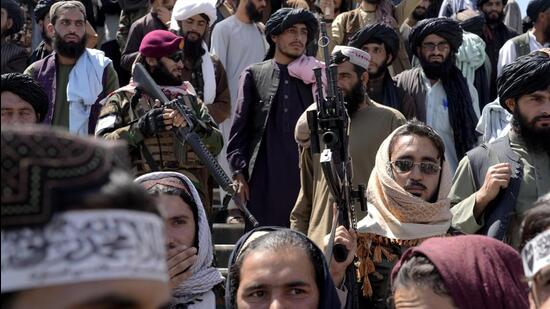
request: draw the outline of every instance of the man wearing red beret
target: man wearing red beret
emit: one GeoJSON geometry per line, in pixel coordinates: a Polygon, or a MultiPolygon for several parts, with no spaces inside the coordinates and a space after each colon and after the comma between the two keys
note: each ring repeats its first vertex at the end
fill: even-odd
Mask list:
{"type": "MultiPolygon", "coordinates": [[[[146,93],[136,94],[136,85],[132,80],[129,85],[123,87],[110,94],[101,111],[95,134],[111,140],[118,139],[125,139],[129,145],[132,162],[136,176],[156,170],[168,170],[182,172],[194,182],[198,189],[204,204],[210,205],[204,192],[207,187],[208,172],[189,145],[180,143],[171,129],[186,126],[184,118],[175,110],[161,106],[160,102],[149,97],[146,93]]],[[[183,38],[164,30],[155,30],[147,34],[142,41],[136,63],[141,63],[170,100],[182,95],[185,103],[194,113],[200,124],[194,129],[215,156],[219,153],[223,145],[222,136],[204,103],[198,99],[192,86],[189,82],[183,80],[183,38]]]]}

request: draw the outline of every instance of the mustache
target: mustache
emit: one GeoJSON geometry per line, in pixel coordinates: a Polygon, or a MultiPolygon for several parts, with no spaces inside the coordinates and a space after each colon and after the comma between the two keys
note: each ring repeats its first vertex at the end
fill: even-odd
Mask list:
{"type": "Polygon", "coordinates": [[[539,115],[541,116],[537,116],[533,118],[532,123],[535,123],[540,120],[548,120],[550,119],[550,115],[539,115]]]}
{"type": "Polygon", "coordinates": [[[422,189],[426,189],[426,186],[419,182],[415,180],[409,180],[406,184],[404,188],[405,190],[412,189],[418,189],[418,188],[422,189]]]}

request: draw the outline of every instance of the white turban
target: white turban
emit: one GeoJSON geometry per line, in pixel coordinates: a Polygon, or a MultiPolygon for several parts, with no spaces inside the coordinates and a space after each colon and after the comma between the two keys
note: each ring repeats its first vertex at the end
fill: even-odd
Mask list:
{"type": "Polygon", "coordinates": [[[211,0],[177,0],[172,11],[172,16],[170,24],[170,29],[175,30],[179,30],[179,26],[177,21],[182,21],[196,15],[203,14],[207,15],[209,19],[209,26],[210,28],[217,18],[216,7],[215,1],[211,0]]]}
{"type": "Polygon", "coordinates": [[[332,55],[338,52],[340,52],[345,56],[349,58],[349,62],[355,65],[357,65],[367,70],[371,58],[368,53],[360,49],[354,47],[338,45],[333,48],[332,55]]]}

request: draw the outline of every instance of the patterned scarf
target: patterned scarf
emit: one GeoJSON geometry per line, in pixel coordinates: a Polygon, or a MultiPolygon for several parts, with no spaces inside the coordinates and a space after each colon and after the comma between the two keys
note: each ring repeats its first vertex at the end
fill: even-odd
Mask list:
{"type": "MultiPolygon", "coordinates": [[[[188,190],[184,190],[191,193],[193,199],[198,209],[198,237],[199,241],[198,250],[198,260],[190,267],[193,273],[191,277],[172,290],[173,301],[173,305],[185,304],[189,304],[201,297],[205,293],[211,291],[213,287],[225,280],[218,270],[212,266],[213,256],[213,249],[210,230],[205,211],[197,191],[191,181],[185,175],[175,172],[152,172],[136,178],[135,182],[143,184],[148,183],[153,180],[159,180],[159,183],[168,184],[163,179],[177,178],[188,190]]],[[[180,186],[173,187],[181,188],[180,186]]]]}
{"type": "Polygon", "coordinates": [[[451,184],[451,173],[448,164],[444,162],[440,177],[437,202],[432,203],[428,202],[407,192],[395,182],[391,175],[391,171],[388,167],[389,157],[389,144],[397,129],[384,140],[379,149],[376,156],[375,167],[370,176],[367,192],[368,210],[368,215],[358,223],[358,230],[359,234],[357,255],[360,261],[358,269],[361,278],[364,278],[363,289],[363,295],[372,296],[372,289],[367,276],[375,272],[375,265],[381,263],[383,256],[390,261],[394,261],[399,257],[391,252],[390,246],[398,245],[408,248],[416,245],[425,239],[436,236],[445,236],[450,227],[452,215],[450,211],[450,202],[447,197],[451,184]]]}

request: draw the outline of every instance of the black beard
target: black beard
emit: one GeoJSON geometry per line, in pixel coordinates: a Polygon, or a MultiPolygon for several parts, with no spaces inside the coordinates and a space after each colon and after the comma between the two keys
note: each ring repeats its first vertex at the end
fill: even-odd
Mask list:
{"type": "Polygon", "coordinates": [[[246,11],[247,15],[251,20],[253,22],[257,22],[261,21],[263,17],[263,13],[258,10],[257,9],[252,1],[249,1],[246,6],[246,11]]]}
{"type": "Polygon", "coordinates": [[[185,40],[184,49],[184,54],[187,59],[195,60],[198,59],[204,55],[206,51],[203,49],[202,44],[202,37],[195,41],[196,40],[189,40],[186,36],[185,40]]]}
{"type": "Polygon", "coordinates": [[[417,22],[423,20],[427,17],[427,10],[424,10],[424,13],[421,14],[417,13],[416,9],[412,12],[412,16],[417,22]]]}
{"type": "Polygon", "coordinates": [[[78,59],[84,52],[86,47],[87,38],[85,34],[80,41],[75,43],[71,42],[69,43],[64,41],[62,37],[55,33],[52,41],[53,43],[54,50],[61,55],[68,58],[74,59],[78,59]]]}
{"type": "Polygon", "coordinates": [[[513,112],[512,126],[515,132],[517,132],[526,144],[528,149],[536,152],[543,151],[550,155],[550,143],[547,142],[550,140],[550,127],[536,128],[535,125],[536,121],[543,117],[550,117],[550,116],[538,116],[534,118],[531,122],[527,121],[522,115],[518,105],[517,105],[513,112]]]}
{"type": "Polygon", "coordinates": [[[147,66],[147,70],[157,85],[164,86],[179,86],[184,82],[180,79],[176,78],[167,70],[163,64],[159,61],[156,66],[152,67],[147,66]]]}
{"type": "Polygon", "coordinates": [[[545,44],[546,43],[550,42],[550,24],[549,22],[543,30],[544,40],[545,44]]]}
{"type": "Polygon", "coordinates": [[[491,26],[496,25],[502,23],[502,22],[504,18],[504,14],[501,12],[496,19],[490,18],[489,15],[484,13],[485,17],[485,18],[487,25],[491,26]]]}
{"type": "Polygon", "coordinates": [[[359,105],[363,103],[364,102],[366,97],[365,93],[365,89],[363,85],[359,80],[353,88],[352,87],[351,93],[345,95],[344,98],[346,104],[346,108],[348,112],[350,118],[356,113],[359,108],[359,105]]]}
{"type": "Polygon", "coordinates": [[[455,62],[455,58],[452,49],[450,55],[441,63],[431,63],[426,60],[423,56],[419,57],[420,64],[427,78],[433,80],[437,80],[445,76],[447,76],[451,68],[455,62]]]}

